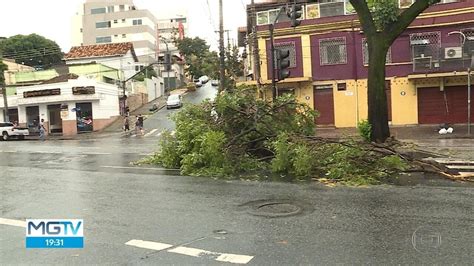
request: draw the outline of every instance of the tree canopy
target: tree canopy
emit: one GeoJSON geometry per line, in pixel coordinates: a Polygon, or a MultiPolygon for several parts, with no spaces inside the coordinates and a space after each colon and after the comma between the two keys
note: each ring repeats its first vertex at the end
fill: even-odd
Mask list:
{"type": "MultiPolygon", "coordinates": [[[[175,41],[180,52],[184,57],[188,66],[187,72],[194,77],[199,77],[205,75],[209,76],[212,79],[219,79],[219,57],[217,52],[209,50],[210,46],[206,42],[206,41],[197,37],[193,38],[187,37],[181,40],[177,39],[175,41]]],[[[234,85],[229,81],[237,79],[235,78],[243,75],[243,65],[239,58],[238,49],[229,47],[226,53],[226,62],[225,66],[226,72],[226,80],[224,83],[226,87],[234,85]]]]}
{"type": "Polygon", "coordinates": [[[440,2],[440,0],[417,0],[408,8],[404,10],[400,10],[398,6],[398,0],[349,0],[357,13],[360,21],[361,27],[367,39],[369,55],[368,92],[368,119],[371,126],[371,141],[384,142],[390,135],[388,121],[387,98],[385,92],[385,69],[386,55],[390,47],[397,37],[414,21],[416,17],[431,5],[440,2]]]}
{"type": "Polygon", "coordinates": [[[31,34],[29,35],[16,35],[3,40],[0,43],[0,54],[2,54],[4,58],[14,59],[16,63],[24,64],[30,66],[47,68],[53,65],[60,63],[63,57],[61,50],[57,43],[42,36],[35,34],[31,34]]]}

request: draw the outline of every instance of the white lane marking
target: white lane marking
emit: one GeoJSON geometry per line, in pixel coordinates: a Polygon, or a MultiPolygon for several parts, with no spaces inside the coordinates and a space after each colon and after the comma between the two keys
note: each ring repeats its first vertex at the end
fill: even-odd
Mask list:
{"type": "Polygon", "coordinates": [[[26,221],[18,220],[8,219],[4,218],[0,218],[0,224],[13,226],[26,228],[26,221]]]}
{"type": "Polygon", "coordinates": [[[150,133],[145,134],[145,137],[151,135],[157,131],[159,129],[154,129],[149,132],[150,133]]]}
{"type": "Polygon", "coordinates": [[[233,254],[229,254],[223,253],[216,259],[217,261],[233,263],[238,264],[246,264],[252,260],[253,258],[253,256],[243,255],[233,254]]]}
{"type": "Polygon", "coordinates": [[[450,169],[455,169],[470,170],[474,170],[474,165],[447,165],[446,167],[450,169]]]}
{"type": "Polygon", "coordinates": [[[156,134],[157,137],[161,136],[163,132],[158,132],[160,133],[156,134]]]}
{"type": "Polygon", "coordinates": [[[181,169],[176,169],[158,168],[153,168],[139,167],[135,167],[117,166],[102,166],[100,167],[106,168],[123,169],[138,169],[151,170],[168,171],[178,171],[181,169]]]}
{"type": "MultiPolygon", "coordinates": [[[[189,247],[180,246],[167,250],[168,252],[195,257],[211,256],[216,261],[233,263],[236,264],[246,264],[255,257],[253,256],[225,253],[215,252],[189,247]]],[[[139,240],[131,240],[124,244],[128,245],[143,248],[155,250],[165,250],[174,246],[168,244],[156,242],[147,241],[139,240]]]]}
{"type": "Polygon", "coordinates": [[[163,250],[172,247],[172,245],[161,243],[148,241],[138,240],[134,240],[131,240],[124,244],[131,246],[148,249],[155,250],[163,250]]]}

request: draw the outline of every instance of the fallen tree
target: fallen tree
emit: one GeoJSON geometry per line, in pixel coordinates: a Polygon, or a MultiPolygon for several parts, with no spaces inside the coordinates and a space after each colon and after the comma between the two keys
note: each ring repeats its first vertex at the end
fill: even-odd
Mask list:
{"type": "Polygon", "coordinates": [[[158,164],[168,168],[179,168],[183,174],[231,178],[267,178],[289,180],[304,180],[323,178],[336,182],[342,182],[354,184],[376,184],[389,177],[404,171],[414,171],[422,162],[396,150],[397,143],[378,144],[352,139],[331,139],[315,137],[315,125],[314,120],[318,114],[307,105],[297,102],[293,95],[280,96],[272,103],[255,97],[255,88],[241,88],[230,92],[224,92],[217,96],[214,102],[207,100],[200,104],[186,106],[172,118],[176,124],[176,132],[173,136],[168,132],[163,133],[160,143],[160,151],[143,162],[158,164]]]}

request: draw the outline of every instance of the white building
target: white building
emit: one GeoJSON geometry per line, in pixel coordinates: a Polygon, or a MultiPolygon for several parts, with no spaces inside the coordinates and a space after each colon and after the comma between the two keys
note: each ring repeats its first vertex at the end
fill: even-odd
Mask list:
{"type": "Polygon", "coordinates": [[[18,110],[19,124],[23,126],[28,126],[31,131],[35,131],[40,120],[44,119],[47,132],[52,133],[59,133],[66,136],[70,135],[74,135],[80,132],[95,131],[102,129],[114,121],[119,115],[119,102],[118,91],[116,86],[72,74],[60,76],[48,81],[43,84],[18,88],[16,103],[18,110]]]}
{"type": "Polygon", "coordinates": [[[112,68],[118,69],[121,76],[116,79],[121,80],[125,80],[131,77],[139,70],[138,59],[134,50],[133,44],[129,42],[123,43],[104,44],[81,46],[72,47],[71,50],[63,57],[67,65],[75,65],[93,63],[99,63],[112,68]]]}
{"type": "Polygon", "coordinates": [[[158,56],[157,25],[157,21],[155,17],[150,11],[137,9],[132,0],[86,0],[79,10],[72,19],[72,46],[90,45],[108,43],[113,43],[132,42],[135,48],[136,54],[139,60],[144,66],[157,61],[158,56]]]}

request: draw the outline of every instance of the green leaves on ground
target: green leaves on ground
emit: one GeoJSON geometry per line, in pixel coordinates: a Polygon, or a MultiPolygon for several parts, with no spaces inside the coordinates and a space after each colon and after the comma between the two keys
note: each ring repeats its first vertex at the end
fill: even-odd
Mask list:
{"type": "Polygon", "coordinates": [[[185,175],[211,176],[228,178],[251,177],[290,180],[306,180],[320,177],[348,183],[367,184],[378,183],[381,179],[406,168],[404,163],[398,156],[388,156],[372,151],[369,144],[352,141],[330,141],[314,137],[314,119],[318,114],[306,105],[297,102],[293,95],[285,95],[277,98],[274,103],[255,98],[256,90],[252,88],[241,88],[233,91],[226,91],[217,96],[215,102],[206,101],[198,105],[189,105],[172,117],[176,124],[176,134],[163,133],[160,143],[161,151],[154,156],[146,160],[150,163],[160,164],[168,168],[179,168],[185,175]]]}

